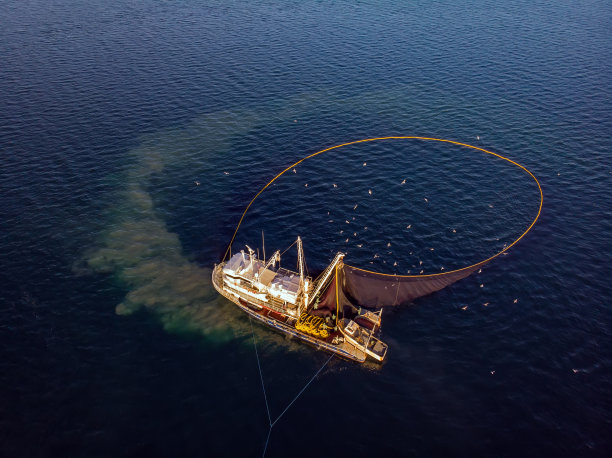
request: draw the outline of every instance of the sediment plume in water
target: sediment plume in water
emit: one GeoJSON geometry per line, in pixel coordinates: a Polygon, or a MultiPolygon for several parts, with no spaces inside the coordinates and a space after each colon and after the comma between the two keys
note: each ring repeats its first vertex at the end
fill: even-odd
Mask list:
{"type": "Polygon", "coordinates": [[[158,315],[166,329],[176,331],[195,331],[218,340],[227,340],[251,330],[244,319],[238,319],[239,313],[235,306],[217,295],[211,281],[211,269],[201,267],[186,257],[177,234],[170,231],[155,207],[151,194],[147,191],[152,176],[162,173],[168,165],[176,166],[194,159],[193,149],[185,146],[186,142],[197,143],[198,161],[204,156],[222,153],[228,150],[230,137],[244,132],[252,127],[255,118],[244,114],[234,115],[228,112],[198,119],[182,129],[169,130],[143,140],[141,145],[130,152],[130,165],[124,174],[113,207],[109,209],[109,224],[99,241],[99,245],[85,255],[85,265],[94,272],[112,274],[118,283],[127,289],[127,294],[115,311],[120,315],[128,315],[144,307],[158,315]]]}

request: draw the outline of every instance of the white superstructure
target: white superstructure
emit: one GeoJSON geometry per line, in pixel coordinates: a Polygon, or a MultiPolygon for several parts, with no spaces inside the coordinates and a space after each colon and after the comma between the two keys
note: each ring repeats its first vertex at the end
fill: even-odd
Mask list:
{"type": "Polygon", "coordinates": [[[301,240],[298,236],[297,240],[299,273],[279,267],[275,268],[276,262],[280,262],[280,251],[275,252],[267,262],[258,259],[253,250],[246,246],[249,252],[247,255],[243,250],[233,255],[223,268],[223,287],[230,293],[238,297],[253,298],[265,305],[282,313],[287,313],[292,316],[298,316],[307,303],[312,283],[312,279],[304,274],[304,258],[301,240]]]}

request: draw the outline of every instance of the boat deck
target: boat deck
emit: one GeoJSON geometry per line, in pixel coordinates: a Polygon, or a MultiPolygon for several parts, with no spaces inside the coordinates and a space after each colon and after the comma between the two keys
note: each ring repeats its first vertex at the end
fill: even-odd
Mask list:
{"type": "Polygon", "coordinates": [[[223,263],[214,267],[212,277],[213,285],[218,292],[229,300],[233,302],[244,311],[254,318],[281,332],[294,336],[318,348],[333,352],[344,358],[359,362],[365,362],[367,354],[348,342],[344,341],[337,344],[332,343],[334,337],[342,335],[337,332],[331,333],[326,339],[318,338],[302,332],[298,330],[294,327],[296,319],[283,314],[269,308],[267,304],[255,298],[244,299],[234,295],[223,289],[223,279],[222,275],[223,263]]]}

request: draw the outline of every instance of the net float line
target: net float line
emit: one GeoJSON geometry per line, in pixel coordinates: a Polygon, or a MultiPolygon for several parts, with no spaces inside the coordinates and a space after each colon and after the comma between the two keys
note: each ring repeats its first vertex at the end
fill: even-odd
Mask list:
{"type": "Polygon", "coordinates": [[[225,261],[228,255],[231,251],[231,247],[247,212],[256,199],[272,184],[285,173],[308,159],[319,155],[329,151],[356,144],[388,140],[411,140],[432,141],[456,145],[465,147],[485,153],[503,160],[521,169],[529,175],[535,182],[539,190],[540,200],[537,214],[527,228],[511,243],[498,252],[483,260],[461,268],[440,273],[428,274],[409,275],[387,274],[368,270],[357,267],[349,266],[353,269],[382,276],[400,278],[412,278],[441,277],[468,270],[472,270],[489,262],[506,252],[515,245],[529,233],[538,220],[540,216],[543,204],[543,192],[539,181],[531,171],[524,166],[515,161],[504,156],[486,149],[465,143],[452,140],[431,137],[409,136],[387,136],[362,139],[343,143],[320,150],[305,157],[290,165],[275,176],[264,186],[259,190],[249,203],[242,214],[226,250],[222,261],[225,261]]]}

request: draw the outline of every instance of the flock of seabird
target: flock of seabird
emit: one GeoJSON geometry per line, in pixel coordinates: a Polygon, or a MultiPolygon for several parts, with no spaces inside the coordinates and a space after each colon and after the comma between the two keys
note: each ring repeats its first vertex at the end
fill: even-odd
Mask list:
{"type": "MultiPolygon", "coordinates": [[[[196,186],[200,186],[201,182],[195,179],[194,183],[196,186]]],[[[467,310],[469,306],[463,305],[460,310],[467,310]]],[[[412,223],[406,226],[407,231],[412,228],[412,223]]],[[[377,253],[373,255],[373,259],[377,259],[380,257],[377,253]]],[[[490,303],[489,301],[482,304],[486,308],[490,303]]],[[[406,179],[403,179],[400,184],[402,185],[406,184],[406,179]]],[[[332,183],[333,188],[337,188],[339,186],[335,183],[332,183]]],[[[368,189],[368,194],[373,195],[372,189],[368,189]]],[[[358,209],[358,204],[354,204],[353,210],[358,209]]],[[[292,168],[293,174],[297,174],[296,168],[292,168]]],[[[355,245],[359,248],[363,247],[362,243],[355,245]]],[[[397,260],[393,264],[394,268],[398,266],[397,260]]],[[[429,202],[428,198],[424,197],[424,202],[427,203],[429,202]]],[[[574,373],[578,373],[579,369],[572,369],[574,373]]],[[[348,243],[351,239],[346,238],[344,243],[348,243]]],[[[490,371],[491,375],[495,375],[495,370],[490,371]]],[[[350,220],[345,220],[345,224],[350,224],[350,220]]],[[[391,243],[387,242],[387,248],[391,247],[391,243]]],[[[423,266],[423,261],[419,261],[419,266],[423,266]]],[[[518,297],[513,302],[514,304],[518,303],[518,297]]],[[[363,162],[363,167],[367,166],[367,162],[363,162]]],[[[228,175],[231,173],[224,171],[224,175],[228,175]]],[[[332,223],[335,221],[331,218],[328,222],[332,223]]],[[[451,232],[455,233],[457,232],[454,227],[451,232]]],[[[358,233],[354,232],[352,236],[356,237],[358,233]]],[[[308,187],[308,183],[304,183],[304,187],[308,187]]],[[[491,204],[487,205],[491,208],[495,207],[491,204]]],[[[364,225],[364,230],[368,230],[368,227],[364,225]]],[[[424,270],[420,270],[419,274],[423,274],[424,270]]],[[[484,284],[480,284],[480,288],[484,288],[484,284]]],[[[483,271],[479,268],[478,272],[479,274],[483,271]]],[[[343,234],[344,230],[340,230],[340,234],[343,234]]],[[[430,248],[431,251],[434,251],[434,248],[430,248]]],[[[505,249],[508,244],[504,244],[505,249]]],[[[444,270],[443,265],[440,270],[444,270]]],[[[329,210],[326,214],[330,215],[329,210]]],[[[355,220],[355,216],[351,219],[355,220]]],[[[371,265],[374,261],[370,261],[371,265]]],[[[408,274],[412,271],[408,270],[408,274]]],[[[414,253],[410,252],[411,256],[414,253]]],[[[478,136],[477,139],[481,139],[478,136]]],[[[505,255],[508,253],[502,253],[505,255]]]]}

